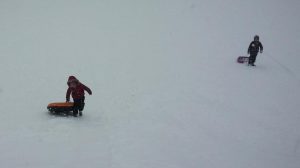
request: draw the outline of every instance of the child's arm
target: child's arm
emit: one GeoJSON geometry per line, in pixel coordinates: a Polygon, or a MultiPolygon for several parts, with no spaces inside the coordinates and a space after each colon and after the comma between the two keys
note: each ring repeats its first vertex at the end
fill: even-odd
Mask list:
{"type": "Polygon", "coordinates": [[[69,102],[70,100],[71,89],[69,87],[66,94],[66,102],[69,102]]]}
{"type": "Polygon", "coordinates": [[[260,51],[262,54],[263,50],[263,46],[261,42],[260,43],[259,48],[260,46],[260,51]]]}
{"type": "Polygon", "coordinates": [[[88,95],[92,95],[92,93],[91,89],[86,86],[82,84],[85,91],[86,91],[90,94],[88,95]]]}
{"type": "Polygon", "coordinates": [[[250,54],[251,46],[253,42],[251,42],[248,48],[248,54],[250,54]]]}

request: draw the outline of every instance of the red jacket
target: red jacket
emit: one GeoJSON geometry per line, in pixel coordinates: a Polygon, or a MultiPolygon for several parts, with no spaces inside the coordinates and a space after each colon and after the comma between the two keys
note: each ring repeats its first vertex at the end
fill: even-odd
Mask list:
{"type": "Polygon", "coordinates": [[[74,76],[70,76],[68,82],[69,87],[66,94],[66,100],[68,101],[70,100],[70,96],[72,93],[72,98],[75,99],[79,99],[83,97],[84,97],[85,94],[84,91],[87,91],[91,96],[92,92],[87,86],[86,86],[78,81],[74,76]],[[76,83],[76,87],[70,87],[70,85],[73,81],[74,82],[76,83]]]}

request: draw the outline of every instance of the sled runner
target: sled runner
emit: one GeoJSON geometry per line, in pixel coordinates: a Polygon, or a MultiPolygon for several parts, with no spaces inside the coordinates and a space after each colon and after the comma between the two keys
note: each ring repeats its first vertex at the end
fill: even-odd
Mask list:
{"type": "Polygon", "coordinates": [[[69,112],[73,111],[73,107],[74,103],[70,102],[58,102],[56,103],[50,103],[47,107],[47,108],[50,112],[55,114],[62,113],[68,114],[69,112]]]}
{"type": "Polygon", "coordinates": [[[248,63],[249,59],[249,57],[245,56],[240,56],[237,58],[237,62],[240,63],[248,63]]]}

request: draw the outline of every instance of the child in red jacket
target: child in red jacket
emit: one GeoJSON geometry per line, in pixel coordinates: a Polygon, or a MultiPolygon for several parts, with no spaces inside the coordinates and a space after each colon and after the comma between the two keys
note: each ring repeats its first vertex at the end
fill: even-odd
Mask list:
{"type": "Polygon", "coordinates": [[[79,115],[82,116],[82,112],[84,108],[85,103],[84,102],[85,98],[85,94],[84,91],[86,91],[90,94],[88,95],[92,95],[92,91],[86,86],[79,82],[79,80],[75,78],[77,77],[71,76],[70,76],[67,83],[69,87],[66,94],[66,101],[69,102],[70,100],[70,96],[71,94],[74,101],[73,114],[76,118],[78,114],[79,111],[79,115]]]}

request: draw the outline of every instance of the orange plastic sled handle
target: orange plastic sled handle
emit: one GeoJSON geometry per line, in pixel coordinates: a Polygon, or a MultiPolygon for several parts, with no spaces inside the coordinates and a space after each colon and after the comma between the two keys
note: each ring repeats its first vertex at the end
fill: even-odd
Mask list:
{"type": "Polygon", "coordinates": [[[72,102],[58,102],[54,103],[50,103],[48,106],[48,108],[50,107],[54,108],[52,107],[73,107],[74,103],[72,102]]]}

